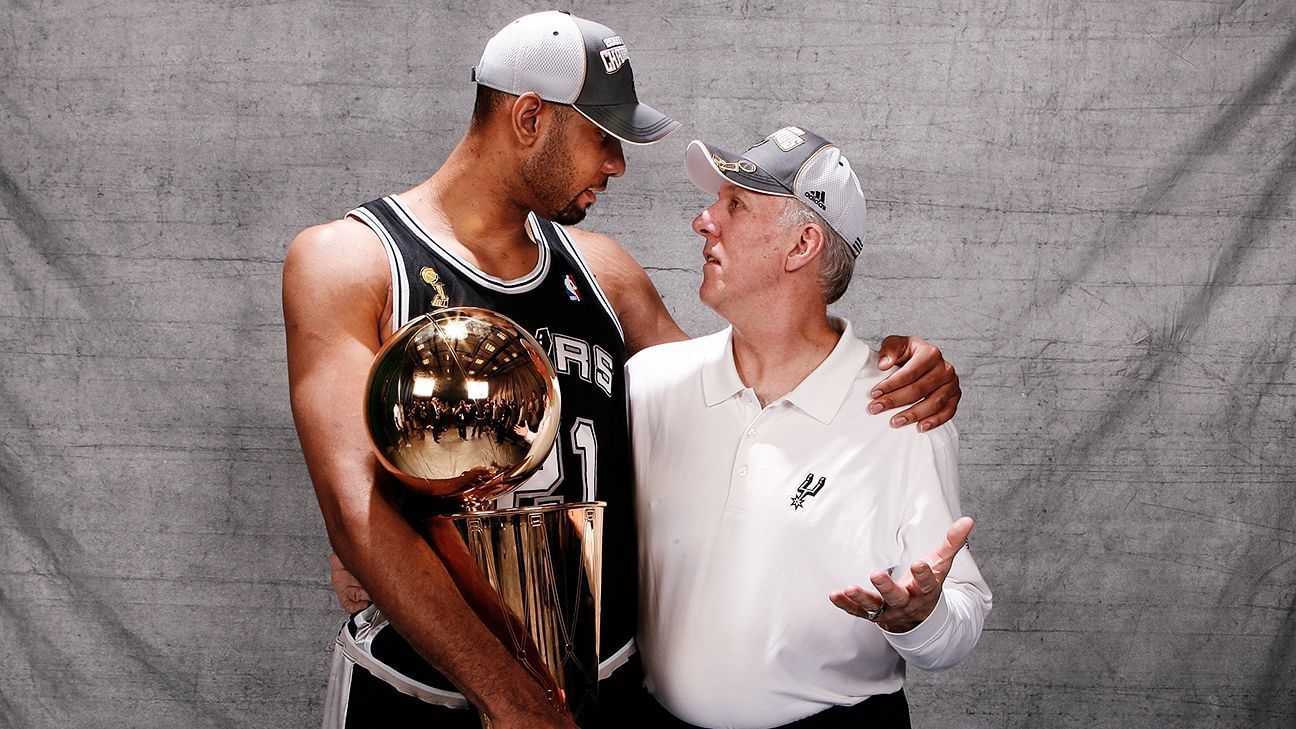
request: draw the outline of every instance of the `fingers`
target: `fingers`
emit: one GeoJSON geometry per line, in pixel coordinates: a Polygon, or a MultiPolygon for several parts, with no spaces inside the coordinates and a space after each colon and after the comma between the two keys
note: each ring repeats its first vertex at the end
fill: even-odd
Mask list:
{"type": "Polygon", "coordinates": [[[913,585],[912,590],[919,595],[928,595],[940,588],[941,582],[934,573],[931,566],[925,562],[920,561],[913,564],[910,569],[910,573],[913,579],[913,585]]]}
{"type": "Polygon", "coordinates": [[[851,585],[844,590],[831,592],[828,599],[838,608],[856,617],[867,619],[866,611],[875,611],[882,606],[882,599],[878,594],[867,591],[857,585],[851,585]]]}
{"type": "Polygon", "coordinates": [[[955,383],[946,383],[935,390],[918,403],[892,417],[892,427],[902,427],[910,423],[918,422],[918,432],[926,432],[952,419],[957,410],[958,404],[961,399],[961,391],[955,383]]]}
{"type": "Polygon", "coordinates": [[[943,542],[936,550],[939,558],[946,563],[952,562],[958,551],[965,545],[970,534],[975,525],[974,519],[964,516],[954,522],[948,529],[943,542]]]}
{"type": "Polygon", "coordinates": [[[887,572],[879,570],[871,576],[870,581],[877,590],[882,599],[886,602],[889,608],[903,609],[908,604],[910,597],[908,591],[895,582],[887,572]]]}
{"type": "Polygon", "coordinates": [[[948,420],[956,409],[961,393],[956,383],[949,382],[941,368],[938,368],[923,375],[918,381],[875,399],[869,404],[869,412],[874,415],[885,409],[910,405],[914,406],[892,417],[892,427],[899,427],[925,418],[934,423],[929,427],[934,427],[948,420]]]}
{"type": "Polygon", "coordinates": [[[354,613],[369,607],[371,601],[368,595],[363,589],[358,586],[347,588],[344,592],[338,592],[339,599],[344,609],[349,613],[354,613]]]}
{"type": "Polygon", "coordinates": [[[875,387],[871,394],[886,390],[882,395],[875,395],[870,405],[870,412],[911,404],[943,385],[942,374],[935,369],[917,372],[917,376],[901,386],[897,386],[895,379],[904,375],[907,380],[911,372],[908,368],[914,365],[910,363],[880,382],[875,387]]]}
{"type": "Polygon", "coordinates": [[[884,371],[898,365],[903,365],[912,355],[910,344],[911,338],[897,335],[890,335],[883,339],[878,352],[879,359],[878,368],[884,371]]]}
{"type": "Polygon", "coordinates": [[[912,383],[944,361],[943,357],[938,349],[926,341],[916,337],[900,337],[892,335],[884,339],[879,352],[879,369],[886,369],[897,364],[902,365],[899,370],[888,375],[874,390],[874,398],[912,383]]]}
{"type": "Polygon", "coordinates": [[[330,572],[330,579],[339,602],[347,612],[353,613],[368,607],[371,603],[370,597],[354,576],[345,567],[335,553],[329,556],[330,572]]]}

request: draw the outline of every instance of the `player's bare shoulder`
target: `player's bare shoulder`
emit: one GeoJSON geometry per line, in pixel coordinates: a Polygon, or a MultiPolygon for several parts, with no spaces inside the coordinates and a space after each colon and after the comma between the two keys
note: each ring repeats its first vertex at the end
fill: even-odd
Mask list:
{"type": "Polygon", "coordinates": [[[293,239],[285,260],[285,279],[298,276],[313,279],[313,283],[353,283],[377,278],[384,287],[389,276],[381,244],[376,235],[369,227],[351,218],[346,218],[306,228],[293,239]]]}
{"type": "Polygon", "coordinates": [[[294,238],[285,257],[283,277],[283,302],[286,324],[290,329],[308,322],[323,322],[343,318],[356,322],[354,326],[381,332],[389,314],[390,270],[381,242],[369,227],[356,220],[345,218],[305,229],[294,238]]]}
{"type": "Polygon", "coordinates": [[[614,291],[634,282],[637,277],[646,275],[638,263],[617,241],[606,235],[573,227],[563,228],[575,244],[584,260],[598,279],[600,286],[608,296],[615,299],[617,295],[614,291]]]}
{"type": "Polygon", "coordinates": [[[608,297],[626,333],[627,347],[632,354],[645,347],[685,338],[684,334],[669,315],[658,292],[642,266],[610,236],[574,228],[565,228],[598,281],[600,287],[608,297]]]}
{"type": "Polygon", "coordinates": [[[369,227],[353,219],[346,218],[306,228],[294,238],[287,252],[284,267],[284,287],[285,305],[292,298],[306,298],[323,302],[335,296],[345,297],[355,305],[370,303],[377,307],[382,306],[390,286],[390,274],[387,261],[378,237],[369,227]]]}

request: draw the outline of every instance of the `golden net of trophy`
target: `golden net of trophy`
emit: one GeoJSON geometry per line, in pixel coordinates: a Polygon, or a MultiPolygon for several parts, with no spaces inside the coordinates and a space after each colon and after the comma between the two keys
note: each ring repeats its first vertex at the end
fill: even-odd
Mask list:
{"type": "Polygon", "coordinates": [[[483,308],[456,307],[416,317],[394,334],[376,356],[369,375],[364,413],[375,453],[385,469],[406,487],[437,500],[443,508],[417,526],[445,564],[469,605],[558,704],[578,718],[592,711],[597,702],[602,502],[559,504],[490,510],[493,500],[515,489],[541,466],[554,444],[559,425],[560,394],[555,374],[541,346],[513,320],[483,308]]]}

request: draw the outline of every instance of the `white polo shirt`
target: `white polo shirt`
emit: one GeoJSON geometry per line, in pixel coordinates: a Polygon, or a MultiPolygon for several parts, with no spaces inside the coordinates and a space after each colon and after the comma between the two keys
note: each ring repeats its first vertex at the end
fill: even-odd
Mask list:
{"type": "Polygon", "coordinates": [[[742,383],[733,362],[731,329],[703,338],[648,348],[631,359],[627,368],[631,399],[642,600],[638,641],[651,691],[671,712],[693,725],[750,729],[775,726],[901,688],[906,661],[929,670],[952,666],[970,654],[991,604],[991,594],[967,550],[959,553],[936,609],[919,627],[894,635],[832,606],[827,595],[852,583],[867,586],[874,570],[895,568],[897,577],[916,559],[936,548],[959,513],[955,433],[949,424],[922,435],[914,428],[890,429],[887,415],[868,415],[869,392],[882,377],[874,351],[855,338],[848,322],[833,320],[843,334],[830,356],[788,395],[762,409],[753,391],[742,383]]]}

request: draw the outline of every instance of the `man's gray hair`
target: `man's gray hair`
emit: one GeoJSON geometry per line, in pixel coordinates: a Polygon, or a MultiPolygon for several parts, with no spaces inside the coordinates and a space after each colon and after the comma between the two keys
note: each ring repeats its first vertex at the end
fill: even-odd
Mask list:
{"type": "Polygon", "coordinates": [[[815,212],[797,198],[787,198],[779,222],[786,228],[799,227],[806,224],[817,224],[825,235],[825,243],[821,258],[819,277],[821,290],[827,303],[831,304],[839,300],[848,288],[854,269],[855,259],[845,240],[815,212]]]}

